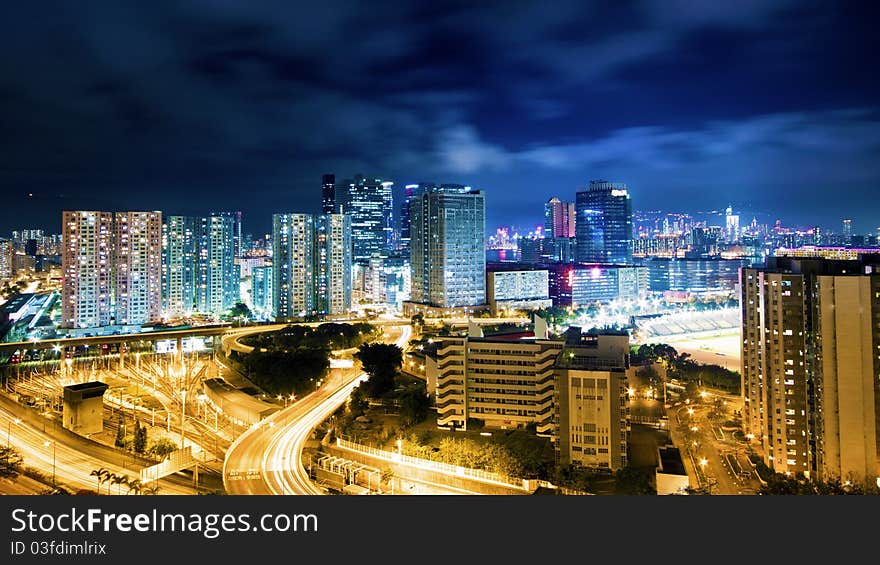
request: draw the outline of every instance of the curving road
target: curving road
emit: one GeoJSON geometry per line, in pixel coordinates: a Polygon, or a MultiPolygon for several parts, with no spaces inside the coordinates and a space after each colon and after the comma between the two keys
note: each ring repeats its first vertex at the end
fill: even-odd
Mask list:
{"type": "MultiPolygon", "coordinates": [[[[101,457],[102,448],[97,446],[89,453],[84,445],[75,445],[62,436],[54,436],[35,427],[4,408],[0,408],[0,438],[5,446],[8,440],[11,445],[17,449],[23,458],[23,465],[39,469],[51,484],[54,469],[56,485],[79,489],[97,490],[98,484],[95,477],[90,475],[91,471],[103,467],[117,475],[124,475],[130,478],[138,478],[142,465],[133,464],[120,466],[101,457]]],[[[165,480],[159,480],[160,494],[195,494],[194,489],[169,482],[165,480]]],[[[110,486],[110,494],[126,494],[128,489],[110,486]]],[[[107,493],[108,483],[101,486],[101,493],[107,493]]],[[[120,453],[115,456],[125,458],[124,454],[120,453]]]]}
{"type": "MultiPolygon", "coordinates": [[[[333,369],[331,376],[320,389],[300,399],[286,409],[277,412],[253,426],[236,440],[227,452],[223,472],[224,486],[228,494],[300,494],[313,495],[324,494],[323,490],[312,483],[301,461],[303,448],[315,427],[344,403],[354,388],[366,378],[366,374],[350,369],[333,369]]],[[[400,336],[394,342],[403,349],[411,338],[412,330],[408,324],[400,323],[400,336]]]]}

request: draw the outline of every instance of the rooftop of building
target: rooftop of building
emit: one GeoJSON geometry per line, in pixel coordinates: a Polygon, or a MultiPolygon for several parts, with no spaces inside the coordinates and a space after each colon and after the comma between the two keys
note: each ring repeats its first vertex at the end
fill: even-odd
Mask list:
{"type": "Polygon", "coordinates": [[[14,313],[21,309],[35,295],[32,293],[20,293],[11,298],[0,307],[0,312],[7,313],[14,313]]]}

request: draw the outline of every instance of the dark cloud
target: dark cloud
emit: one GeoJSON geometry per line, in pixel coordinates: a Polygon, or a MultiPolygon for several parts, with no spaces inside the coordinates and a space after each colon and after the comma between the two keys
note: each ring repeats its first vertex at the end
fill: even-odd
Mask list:
{"type": "Polygon", "coordinates": [[[320,174],[334,171],[340,178],[359,172],[392,178],[398,187],[423,179],[467,183],[487,190],[490,224],[538,221],[542,202],[552,194],[570,197],[591,178],[608,177],[632,185],[636,207],[722,206],[729,200],[763,206],[774,212],[836,223],[838,214],[876,213],[873,195],[878,183],[877,95],[875,14],[844,3],[642,1],[638,2],[393,2],[249,3],[211,0],[168,4],[91,3],[42,6],[28,3],[9,7],[0,27],[5,54],[0,65],[0,187],[18,213],[3,217],[3,232],[31,223],[57,230],[61,209],[79,207],[145,208],[190,213],[223,205],[244,210],[252,230],[266,230],[273,211],[318,211],[320,174]],[[830,187],[848,187],[832,207],[817,204],[830,187]]]}

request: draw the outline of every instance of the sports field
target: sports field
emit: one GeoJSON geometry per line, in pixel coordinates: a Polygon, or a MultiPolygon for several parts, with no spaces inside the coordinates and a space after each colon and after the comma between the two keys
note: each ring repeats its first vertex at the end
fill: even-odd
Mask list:
{"type": "Polygon", "coordinates": [[[740,371],[740,331],[734,331],[728,334],[710,336],[700,335],[689,337],[685,335],[678,335],[667,338],[657,338],[656,341],[668,344],[680,353],[689,353],[694,360],[701,363],[719,365],[730,370],[740,371]]]}

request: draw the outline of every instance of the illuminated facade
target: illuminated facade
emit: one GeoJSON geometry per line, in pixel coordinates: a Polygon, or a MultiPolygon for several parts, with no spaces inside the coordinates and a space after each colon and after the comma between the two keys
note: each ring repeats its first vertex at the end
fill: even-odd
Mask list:
{"type": "Polygon", "coordinates": [[[602,303],[617,300],[639,300],[646,297],[648,292],[648,268],[643,266],[595,265],[576,264],[572,265],[547,265],[550,275],[549,284],[550,296],[553,301],[554,306],[575,308],[595,303],[602,303]]]}
{"type": "Polygon", "coordinates": [[[777,472],[800,473],[823,480],[834,478],[874,483],[880,475],[880,446],[878,432],[880,409],[880,300],[880,257],[864,256],[858,261],[837,261],[817,259],[769,258],[767,268],[741,270],[743,411],[744,432],[763,447],[766,464],[777,472]]]}
{"type": "Polygon", "coordinates": [[[411,205],[411,301],[441,308],[454,308],[485,304],[486,295],[485,278],[485,201],[482,192],[459,185],[443,185],[413,198],[411,205]]]}
{"type": "Polygon", "coordinates": [[[587,190],[576,192],[576,207],[577,215],[575,223],[577,246],[577,258],[578,262],[595,263],[628,264],[632,262],[633,241],[632,236],[632,205],[626,184],[603,181],[591,181],[587,190]]]}
{"type": "Polygon", "coordinates": [[[392,182],[376,178],[366,178],[361,175],[356,175],[353,180],[348,180],[336,187],[336,206],[341,206],[343,213],[351,216],[352,262],[366,264],[374,253],[387,253],[393,249],[393,211],[392,182]]]}
{"type": "Polygon", "coordinates": [[[586,467],[616,470],[627,465],[627,442],[629,427],[626,372],[629,367],[629,336],[623,334],[586,334],[579,343],[567,345],[560,355],[554,369],[555,385],[555,447],[558,461],[564,465],[571,464],[586,467]]]}
{"type": "Polygon", "coordinates": [[[315,222],[311,214],[273,214],[273,300],[275,316],[282,319],[299,317],[312,314],[316,312],[315,264],[314,256],[315,222]]]}
{"type": "Polygon", "coordinates": [[[240,300],[240,264],[236,254],[240,246],[240,216],[238,212],[222,212],[203,217],[167,216],[162,228],[162,290],[163,316],[167,318],[185,317],[195,312],[220,316],[231,308],[240,300]]]}
{"type": "Polygon", "coordinates": [[[550,435],[554,429],[553,396],[553,366],[564,342],[560,340],[512,340],[485,338],[443,337],[437,348],[436,363],[427,363],[429,383],[435,391],[438,425],[466,429],[468,418],[480,419],[489,427],[512,429],[534,423],[539,434],[550,435]]]}
{"type": "Polygon", "coordinates": [[[538,309],[552,306],[552,301],[549,294],[549,273],[547,269],[529,270],[494,270],[490,268],[487,272],[487,302],[493,315],[503,310],[530,309],[538,309]]]}
{"type": "Polygon", "coordinates": [[[161,317],[161,233],[162,217],[161,212],[117,212],[115,216],[114,274],[115,282],[115,303],[116,323],[121,325],[142,324],[159,321],[161,317]]]}
{"type": "Polygon", "coordinates": [[[576,223],[576,215],[575,204],[571,202],[564,202],[556,197],[552,197],[545,205],[545,237],[552,238],[571,238],[576,237],[575,229],[576,223]]]}
{"type": "Polygon", "coordinates": [[[64,276],[62,291],[62,328],[92,328],[110,325],[114,314],[112,310],[113,276],[113,259],[114,229],[112,212],[92,211],[64,211],[62,219],[63,242],[62,265],[64,276]]]}
{"type": "Polygon", "coordinates": [[[316,236],[315,235],[317,270],[317,308],[320,313],[331,315],[345,314],[351,310],[352,283],[351,246],[351,226],[350,217],[346,214],[328,214],[317,217],[316,236]]]}

